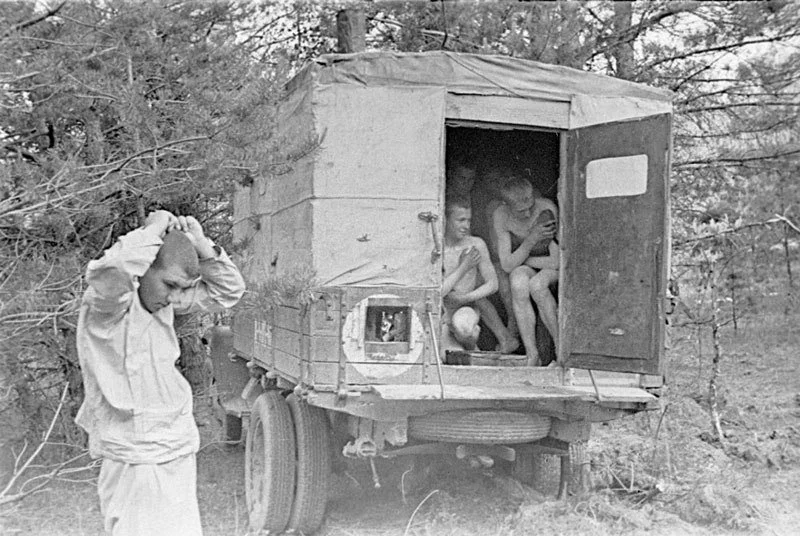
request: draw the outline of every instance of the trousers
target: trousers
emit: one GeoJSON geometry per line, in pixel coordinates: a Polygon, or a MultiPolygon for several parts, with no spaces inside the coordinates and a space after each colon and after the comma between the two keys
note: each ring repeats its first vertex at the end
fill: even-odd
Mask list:
{"type": "Polygon", "coordinates": [[[130,464],[108,459],[103,460],[98,481],[98,490],[105,531],[112,536],[202,536],[202,531],[196,489],[196,454],[190,454],[165,463],[157,464],[130,464]]]}

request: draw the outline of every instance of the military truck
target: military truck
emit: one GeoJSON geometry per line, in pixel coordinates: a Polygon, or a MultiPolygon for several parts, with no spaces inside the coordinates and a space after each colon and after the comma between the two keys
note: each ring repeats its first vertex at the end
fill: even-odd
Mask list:
{"type": "MultiPolygon", "coordinates": [[[[592,424],[658,408],[665,329],[665,300],[669,254],[668,187],[671,147],[672,93],[580,70],[506,57],[441,52],[426,53],[366,53],[321,56],[295,75],[277,112],[273,155],[263,175],[236,191],[234,238],[246,244],[245,276],[249,284],[248,296],[234,317],[231,330],[216,330],[212,351],[229,437],[235,440],[245,428],[246,497],[252,530],[314,532],[323,520],[332,460],[342,455],[370,463],[379,458],[445,453],[508,464],[521,479],[535,483],[546,460],[560,459],[560,496],[580,487],[588,470],[585,450],[592,424]],[[442,347],[442,255],[448,168],[460,157],[512,168],[558,205],[560,262],[557,296],[560,337],[551,347],[561,367],[519,366],[521,356],[494,353],[491,340],[481,351],[447,353],[442,347]],[[387,339],[387,324],[396,331],[387,339]]],[[[489,191],[491,175],[479,173],[473,192],[489,191]]],[[[485,224],[472,231],[488,241],[485,224]]],[[[476,194],[473,204],[487,200],[476,194]]]]}

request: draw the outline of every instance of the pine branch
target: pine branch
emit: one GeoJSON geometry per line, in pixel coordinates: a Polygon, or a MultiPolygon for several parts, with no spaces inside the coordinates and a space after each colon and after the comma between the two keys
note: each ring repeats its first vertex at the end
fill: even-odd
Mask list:
{"type": "Polygon", "coordinates": [[[660,59],[649,64],[643,65],[641,71],[644,72],[651,70],[655,67],[669,62],[687,59],[694,56],[716,52],[724,52],[755,44],[771,43],[788,40],[800,36],[800,32],[796,32],[760,39],[753,39],[749,41],[743,41],[704,48],[692,50],[684,53],[660,59]]]}
{"type": "MultiPolygon", "coordinates": [[[[18,32],[41,22],[55,15],[66,5],[67,1],[63,0],[61,4],[37,17],[17,24],[13,26],[12,31],[14,32],[18,32]]],[[[2,36],[5,37],[9,36],[12,32],[7,32],[2,36]]]]}
{"type": "MultiPolygon", "coordinates": [[[[66,200],[78,198],[92,191],[108,186],[107,179],[111,174],[121,171],[133,161],[145,155],[173,146],[198,141],[207,140],[208,136],[195,136],[171,141],[141,150],[115,162],[102,164],[102,166],[111,166],[90,182],[91,186],[59,196],[58,202],[63,204],[66,200]]],[[[0,218],[9,218],[31,213],[32,212],[53,205],[54,201],[49,199],[26,206],[17,196],[0,201],[0,218]]],[[[57,179],[63,168],[53,177],[57,179]]],[[[47,185],[50,189],[55,190],[51,185],[47,185]]]]}
{"type": "Polygon", "coordinates": [[[706,159],[702,159],[676,162],[673,164],[673,168],[679,168],[702,165],[724,165],[729,164],[742,165],[753,162],[774,160],[789,156],[800,154],[800,149],[771,154],[764,154],[756,156],[735,158],[714,156],[706,159]]]}
{"type": "Polygon", "coordinates": [[[674,134],[674,140],[691,140],[691,141],[712,139],[729,138],[727,139],[738,137],[745,135],[750,135],[774,131],[781,128],[791,128],[797,119],[797,116],[784,117],[774,122],[759,128],[752,128],[733,130],[722,132],[706,132],[702,134],[674,134]]]}
{"type": "MultiPolygon", "coordinates": [[[[700,7],[698,3],[693,1],[681,2],[676,2],[668,3],[663,10],[649,17],[642,18],[638,23],[632,25],[627,31],[613,39],[607,40],[603,45],[595,47],[592,53],[585,61],[590,61],[596,57],[605,55],[618,46],[632,43],[645,31],[659,24],[669,18],[682,13],[694,11],[700,7]]],[[[591,14],[598,18],[595,14],[590,11],[591,14]]]]}
{"type": "Polygon", "coordinates": [[[777,223],[783,222],[800,235],[800,228],[784,216],[776,214],[773,218],[759,222],[744,224],[737,227],[723,230],[722,231],[680,241],[673,241],[673,247],[679,247],[707,240],[717,239],[719,237],[738,233],[751,228],[767,226],[777,223]]]}
{"type": "Polygon", "coordinates": [[[687,109],[679,111],[682,114],[689,114],[724,110],[747,107],[800,107],[800,102],[782,101],[773,102],[753,101],[747,101],[749,102],[731,103],[687,109]]]}

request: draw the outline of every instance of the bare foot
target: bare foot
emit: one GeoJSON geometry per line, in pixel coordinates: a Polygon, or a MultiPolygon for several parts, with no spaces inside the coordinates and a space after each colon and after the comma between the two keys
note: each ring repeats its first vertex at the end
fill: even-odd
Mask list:
{"type": "Polygon", "coordinates": [[[554,360],[555,361],[551,361],[547,366],[548,368],[552,368],[559,367],[562,365],[559,362],[554,360]]]}
{"type": "Polygon", "coordinates": [[[530,354],[531,353],[527,354],[527,359],[526,366],[530,366],[535,367],[541,366],[541,361],[538,355],[538,353],[530,354]]]}
{"type": "Polygon", "coordinates": [[[499,343],[496,348],[501,354],[510,354],[516,351],[520,346],[520,340],[516,338],[510,337],[504,341],[499,343]]]}

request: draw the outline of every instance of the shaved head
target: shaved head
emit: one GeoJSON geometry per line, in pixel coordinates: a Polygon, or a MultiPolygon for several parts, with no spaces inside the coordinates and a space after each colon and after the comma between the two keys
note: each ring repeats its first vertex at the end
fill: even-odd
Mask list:
{"type": "Polygon", "coordinates": [[[522,197],[532,195],[535,197],[541,197],[528,180],[522,177],[515,176],[506,180],[501,187],[501,195],[506,202],[512,202],[522,197]]]}
{"type": "Polygon", "coordinates": [[[199,260],[194,246],[186,234],[178,230],[172,230],[165,235],[162,245],[158,252],[155,260],[152,266],[157,269],[162,269],[173,266],[180,266],[190,278],[195,278],[199,276],[199,260]]]}
{"type": "Polygon", "coordinates": [[[179,303],[183,292],[192,287],[200,275],[199,258],[193,243],[183,231],[174,230],[167,233],[153,263],[139,279],[138,295],[143,306],[149,313],[154,313],[172,303],[179,303]]]}
{"type": "Polygon", "coordinates": [[[471,203],[470,199],[466,196],[462,195],[452,195],[447,197],[446,196],[445,211],[446,216],[450,214],[454,208],[458,207],[472,210],[471,209],[471,203]]]}

